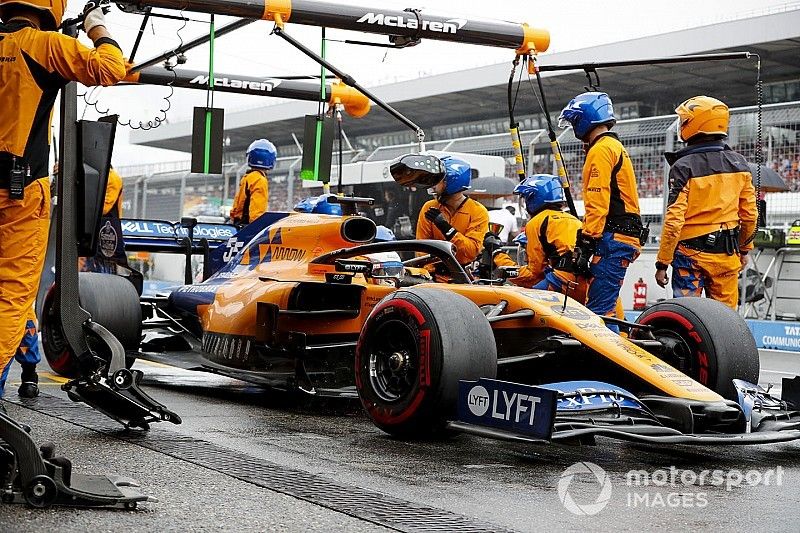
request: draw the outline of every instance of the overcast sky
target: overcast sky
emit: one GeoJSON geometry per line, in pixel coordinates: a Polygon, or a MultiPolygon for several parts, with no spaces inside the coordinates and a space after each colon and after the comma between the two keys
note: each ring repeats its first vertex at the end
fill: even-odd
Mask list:
{"type": "MultiPolygon", "coordinates": [[[[547,29],[551,34],[550,52],[564,51],[760,14],[800,4],[789,0],[675,0],[669,2],[650,0],[508,0],[491,2],[472,0],[411,0],[404,2],[393,0],[349,0],[335,3],[393,8],[420,7],[427,13],[437,13],[455,17],[501,19],[547,29]],[[493,10],[489,14],[484,11],[487,5],[493,10]]],[[[385,42],[386,37],[333,30],[328,30],[327,59],[366,86],[375,86],[427,75],[510,61],[513,57],[511,50],[428,41],[412,48],[393,50],[343,44],[332,40],[348,38],[385,42]]],[[[218,39],[215,52],[215,72],[231,74],[239,73],[256,76],[309,75],[319,73],[319,67],[278,37],[269,35],[273,23],[260,21],[218,39]]],[[[112,87],[93,92],[99,108],[109,110],[134,123],[146,122],[159,114],[169,89],[165,87],[112,87]]],[[[207,22],[190,22],[178,33],[184,22],[158,19],[149,24],[135,59],[144,60],[177,45],[209,31],[207,22]]],[[[114,158],[116,166],[188,159],[186,154],[128,145],[128,129],[119,127],[114,158]]],[[[121,45],[126,55],[130,54],[141,20],[141,16],[123,13],[115,7],[107,17],[108,29],[121,45]]],[[[205,105],[206,96],[203,91],[177,89],[171,99],[167,119],[172,123],[190,118],[193,107],[205,105]]],[[[217,93],[214,105],[231,111],[276,104],[281,100],[217,93]]],[[[316,51],[320,46],[320,29],[289,24],[286,31],[316,51]]],[[[205,45],[190,52],[185,68],[207,70],[209,51],[205,45]]],[[[66,16],[76,13],[83,3],[70,0],[66,16]]],[[[208,21],[208,15],[186,12],[188,18],[208,21]]],[[[85,118],[95,118],[98,114],[91,107],[85,111],[85,118]]],[[[232,20],[218,16],[217,27],[232,20]]]]}

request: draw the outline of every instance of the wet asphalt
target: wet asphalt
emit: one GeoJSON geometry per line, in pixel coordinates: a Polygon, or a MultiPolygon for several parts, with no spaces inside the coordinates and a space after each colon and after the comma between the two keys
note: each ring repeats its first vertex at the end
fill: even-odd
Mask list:
{"type": "MultiPolygon", "coordinates": [[[[136,365],[145,372],[145,391],[183,417],[182,425],[160,424],[148,438],[181,435],[251,458],[253,463],[300,471],[342,487],[354,487],[391,498],[392,512],[412,514],[419,506],[448,511],[432,522],[418,525],[417,531],[437,527],[447,532],[454,517],[473,519],[476,529],[528,531],[553,530],[649,531],[660,530],[743,530],[800,531],[800,443],[735,447],[646,446],[600,438],[595,446],[536,445],[504,442],[466,435],[435,442],[402,442],[387,437],[366,419],[356,401],[305,401],[231,379],[144,362],[136,365]]],[[[386,528],[403,529],[388,519],[365,519],[367,512],[342,512],[322,499],[313,502],[243,480],[222,468],[201,466],[125,440],[122,434],[94,429],[91,416],[78,425],[21,405],[15,392],[19,372],[15,367],[8,388],[6,405],[13,417],[31,425],[36,442],[54,441],[79,472],[124,474],[140,481],[143,491],[161,500],[157,503],[144,503],[135,511],[83,510],[57,508],[41,511],[18,505],[0,505],[0,531],[376,531],[386,528]]],[[[763,352],[761,384],[800,373],[800,354],[763,352]]],[[[43,394],[64,397],[55,376],[42,372],[43,394]]]]}

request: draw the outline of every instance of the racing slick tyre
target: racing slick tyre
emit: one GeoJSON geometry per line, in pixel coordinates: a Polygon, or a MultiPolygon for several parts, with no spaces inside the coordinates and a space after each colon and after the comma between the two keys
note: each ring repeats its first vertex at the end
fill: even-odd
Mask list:
{"type": "MultiPolygon", "coordinates": [[[[141,339],[141,307],[136,289],[126,278],[111,274],[80,272],[79,277],[80,306],[90,313],[92,320],[105,327],[117,338],[128,353],[138,349],[141,339]]],[[[73,379],[79,377],[80,371],[77,358],[67,343],[63,333],[58,307],[55,303],[54,285],[50,287],[44,301],[40,327],[45,357],[53,370],[61,376],[73,379]]],[[[101,357],[108,358],[108,354],[103,353],[103,345],[89,336],[88,340],[90,348],[98,352],[101,357]]],[[[126,356],[126,367],[130,368],[135,361],[135,356],[126,356]]]]}
{"type": "Polygon", "coordinates": [[[760,367],[759,353],[747,323],[734,311],[725,305],[709,298],[685,297],[659,302],[645,310],[635,322],[654,326],[653,334],[665,347],[665,353],[662,357],[666,362],[729,400],[737,401],[737,392],[732,382],[733,379],[741,379],[753,383],[758,383],[760,367]]]}
{"type": "Polygon", "coordinates": [[[355,360],[356,386],[362,403],[372,421],[382,430],[394,436],[404,438],[429,438],[444,434],[447,421],[456,417],[459,380],[474,380],[482,377],[495,378],[497,370],[497,353],[492,328],[479,307],[463,296],[446,290],[426,288],[400,289],[381,300],[370,314],[359,338],[355,360]]]}

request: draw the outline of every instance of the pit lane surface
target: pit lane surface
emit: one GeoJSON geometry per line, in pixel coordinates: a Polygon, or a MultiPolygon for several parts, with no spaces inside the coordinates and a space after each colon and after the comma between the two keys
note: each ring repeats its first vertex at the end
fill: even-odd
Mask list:
{"type": "MultiPolygon", "coordinates": [[[[343,486],[351,486],[393,497],[398,501],[436,508],[479,521],[480,529],[540,530],[544,529],[637,531],[662,529],[699,530],[743,530],[757,527],[778,531],[797,531],[800,527],[800,443],[765,446],[696,448],[685,446],[653,447],[599,439],[597,447],[535,446],[463,436],[444,442],[400,442],[387,438],[362,415],[359,406],[353,402],[297,403],[272,392],[234,380],[142,362],[147,392],[184,417],[182,426],[159,424],[157,430],[193,437],[270,464],[310,473],[343,486]],[[564,471],[579,462],[591,462],[603,470],[588,466],[572,477],[564,471]],[[651,477],[650,485],[641,485],[642,470],[651,477]],[[721,471],[722,485],[714,483],[713,470],[721,471]],[[760,482],[751,486],[747,480],[736,483],[739,475],[760,482]],[[702,485],[698,479],[704,470],[709,471],[702,485]]],[[[57,530],[61,531],[110,530],[205,530],[374,531],[382,526],[236,479],[221,471],[203,467],[14,405],[7,404],[13,415],[33,425],[36,441],[55,440],[80,471],[92,473],[119,473],[139,479],[147,493],[157,496],[162,502],[143,504],[137,512],[53,509],[39,512],[20,506],[0,505],[0,529],[7,531],[57,530]]],[[[777,352],[762,353],[762,383],[800,372],[800,355],[777,352]]],[[[54,379],[42,378],[43,393],[62,396],[54,379]]],[[[8,397],[16,401],[17,373],[12,374],[8,397]]],[[[441,530],[448,530],[447,517],[441,520],[441,530]]]]}

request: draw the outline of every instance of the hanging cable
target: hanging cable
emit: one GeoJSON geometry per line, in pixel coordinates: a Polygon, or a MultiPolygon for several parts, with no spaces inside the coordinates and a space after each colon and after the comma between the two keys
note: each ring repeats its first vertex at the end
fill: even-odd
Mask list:
{"type": "Polygon", "coordinates": [[[337,124],[338,134],[338,189],[337,191],[340,195],[343,194],[343,140],[342,121],[341,104],[334,104],[337,124]]]}
{"type": "Polygon", "coordinates": [[[516,93],[512,96],[512,92],[515,73],[520,61],[520,56],[518,53],[512,62],[511,72],[509,78],[507,90],[509,121],[509,132],[511,136],[512,144],[515,160],[517,177],[520,182],[524,180],[526,176],[526,172],[524,156],[521,146],[522,146],[521,137],[519,131],[519,123],[515,120],[514,112],[521,83],[522,72],[520,69],[520,77],[517,82],[516,93]]]}
{"type": "Polygon", "coordinates": [[[539,90],[539,94],[533,91],[545,117],[547,126],[551,149],[557,168],[558,175],[561,181],[569,211],[573,216],[578,217],[573,198],[571,194],[569,180],[563,160],[563,155],[560,149],[556,134],[548,108],[540,72],[537,65],[535,56],[528,56],[529,65],[528,72],[530,76],[531,70],[535,73],[539,90]]]}
{"type": "MultiPolygon", "coordinates": [[[[327,100],[326,87],[326,69],[324,65],[321,65],[320,80],[320,100],[318,104],[318,110],[315,134],[314,175],[315,179],[319,179],[322,135],[324,124],[324,104],[327,100]]],[[[320,56],[324,61],[326,54],[326,29],[323,25],[321,29],[321,52],[320,56]]],[[[323,183],[323,193],[326,194],[330,193],[330,185],[329,180],[323,183]]],[[[341,187],[342,177],[340,173],[338,179],[340,189],[341,187]]]]}
{"type": "Polygon", "coordinates": [[[762,119],[763,115],[763,88],[761,72],[761,59],[759,54],[751,54],[757,58],[756,96],[757,100],[757,126],[755,150],[755,161],[756,167],[755,186],[756,192],[755,192],[757,212],[757,221],[753,233],[748,239],[746,245],[754,240],[758,231],[759,224],[765,215],[762,211],[761,190],[762,165],[763,161],[763,123],[762,119]]]}
{"type": "MultiPolygon", "coordinates": [[[[169,89],[169,93],[162,98],[164,103],[159,110],[156,116],[146,121],[139,121],[136,123],[131,119],[120,120],[118,117],[117,124],[123,127],[127,127],[134,130],[141,130],[145,131],[157,128],[167,120],[167,114],[171,107],[171,99],[175,91],[172,82],[166,85],[169,89]]],[[[86,106],[94,108],[96,113],[102,116],[108,116],[111,112],[110,108],[101,109],[98,104],[99,100],[90,101],[91,96],[96,92],[99,94],[101,87],[97,87],[77,95],[83,99],[86,106]]],[[[181,33],[188,25],[188,20],[184,15],[184,8],[179,12],[183,25],[175,32],[181,44],[176,48],[179,49],[185,44],[181,33]]],[[[173,65],[168,59],[165,63],[165,68],[173,73],[173,77],[177,79],[177,75],[172,70],[173,65]]],[[[172,57],[177,59],[177,53],[172,57]]],[[[85,115],[86,109],[83,110],[85,115]]]]}
{"type": "Polygon", "coordinates": [[[213,13],[210,16],[209,39],[209,58],[208,83],[206,93],[205,129],[204,144],[204,173],[208,174],[210,170],[211,135],[212,123],[212,113],[214,102],[214,57],[215,17],[213,13]]]}

